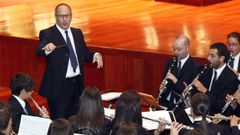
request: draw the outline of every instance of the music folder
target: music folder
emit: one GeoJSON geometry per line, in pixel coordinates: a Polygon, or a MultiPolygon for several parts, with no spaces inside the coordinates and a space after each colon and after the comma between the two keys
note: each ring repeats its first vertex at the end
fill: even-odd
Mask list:
{"type": "Polygon", "coordinates": [[[149,94],[138,92],[141,97],[142,101],[142,104],[147,104],[149,107],[157,109],[161,109],[161,107],[153,96],[149,94]]]}

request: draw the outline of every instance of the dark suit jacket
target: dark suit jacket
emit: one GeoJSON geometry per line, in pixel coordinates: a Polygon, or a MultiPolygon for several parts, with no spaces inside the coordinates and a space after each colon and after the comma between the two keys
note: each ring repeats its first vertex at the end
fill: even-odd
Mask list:
{"type": "MultiPolygon", "coordinates": [[[[189,57],[183,66],[179,74],[177,74],[177,62],[175,62],[173,67],[171,71],[172,74],[175,75],[178,80],[176,84],[175,84],[171,81],[168,80],[167,88],[163,94],[162,93],[162,97],[160,100],[160,104],[162,104],[166,106],[171,110],[175,105],[171,102],[167,101],[166,99],[170,93],[172,91],[177,92],[175,93],[181,94],[186,87],[185,86],[183,82],[187,83],[187,85],[191,83],[196,76],[199,69],[200,68],[198,64],[194,61],[192,57],[189,57]]],[[[173,60],[169,60],[166,65],[164,75],[165,78],[167,72],[169,68],[173,63],[174,62],[173,60]]],[[[171,95],[177,100],[175,101],[179,100],[179,97],[173,94],[171,95]]]]}
{"type": "MultiPolygon", "coordinates": [[[[45,56],[46,58],[47,63],[44,75],[41,83],[40,88],[39,94],[49,99],[58,99],[65,96],[64,95],[65,93],[63,92],[62,83],[65,79],[68,64],[69,58],[69,54],[68,50],[66,46],[64,47],[57,48],[47,56],[45,55],[45,51],[41,50],[46,44],[51,43],[52,43],[58,47],[59,46],[66,45],[66,43],[60,32],[57,28],[56,25],[53,26],[44,30],[41,30],[39,35],[40,41],[39,46],[36,51],[37,56],[45,56]]],[[[82,88],[78,91],[79,95],[80,95],[84,87],[84,69],[83,62],[92,62],[93,58],[93,56],[95,52],[90,51],[86,46],[82,32],[80,29],[71,28],[75,45],[78,61],[80,67],[81,77],[81,82],[78,82],[81,87],[82,88]]]]}
{"type": "Polygon", "coordinates": [[[21,105],[15,97],[11,96],[8,101],[8,102],[10,105],[12,112],[13,116],[12,119],[12,125],[14,132],[18,133],[20,123],[21,117],[22,114],[27,115],[35,116],[33,115],[35,115],[30,106],[28,102],[24,102],[26,103],[25,109],[26,107],[26,112],[27,110],[28,114],[26,114],[21,105]]]}
{"type": "MultiPolygon", "coordinates": [[[[217,81],[214,86],[213,86],[211,91],[207,91],[206,94],[210,97],[211,101],[210,115],[216,114],[217,113],[221,113],[221,111],[223,107],[225,104],[225,98],[227,94],[233,94],[238,88],[238,81],[237,77],[231,69],[230,70],[228,66],[226,66],[218,78],[217,81]]],[[[209,88],[211,82],[212,72],[213,69],[209,68],[210,69],[207,69],[205,73],[200,77],[199,81],[207,88],[209,88]]]]}

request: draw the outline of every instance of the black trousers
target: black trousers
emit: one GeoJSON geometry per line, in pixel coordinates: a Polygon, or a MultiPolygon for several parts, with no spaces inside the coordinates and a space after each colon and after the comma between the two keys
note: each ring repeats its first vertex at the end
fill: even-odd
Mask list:
{"type": "Polygon", "coordinates": [[[66,78],[62,83],[64,83],[63,86],[62,90],[63,90],[61,94],[63,96],[56,98],[58,99],[47,99],[50,112],[50,118],[53,120],[59,118],[63,118],[67,119],[72,116],[76,114],[78,112],[79,98],[81,93],[80,80],[80,75],[78,75],[78,76],[70,78],[66,78]]]}

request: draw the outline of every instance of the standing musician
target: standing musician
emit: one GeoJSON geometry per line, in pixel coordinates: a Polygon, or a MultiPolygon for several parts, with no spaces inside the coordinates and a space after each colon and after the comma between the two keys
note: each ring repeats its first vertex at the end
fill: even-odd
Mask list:
{"type": "Polygon", "coordinates": [[[238,77],[239,81],[240,79],[240,74],[239,76],[240,68],[240,33],[238,32],[233,32],[227,35],[227,41],[228,49],[230,52],[231,57],[230,58],[228,62],[229,67],[235,72],[238,77]]]}
{"type": "Polygon", "coordinates": [[[179,96],[186,87],[186,85],[190,84],[193,80],[197,73],[198,69],[198,65],[189,54],[189,51],[190,41],[188,37],[184,35],[179,35],[176,39],[173,44],[173,48],[174,56],[177,60],[169,60],[166,65],[164,75],[167,81],[163,81],[160,86],[160,93],[162,93],[161,97],[159,99],[159,103],[164,106],[165,106],[169,109],[167,110],[172,110],[175,106],[176,102],[179,100],[179,96]],[[171,71],[170,72],[167,70],[171,69],[171,71]]]}
{"type": "Polygon", "coordinates": [[[220,113],[225,103],[225,96],[228,94],[232,94],[237,90],[238,84],[238,80],[236,75],[235,74],[226,64],[230,55],[225,44],[220,42],[218,43],[211,44],[208,54],[209,67],[198,80],[194,80],[193,85],[196,87],[195,92],[199,92],[207,94],[210,98],[211,99],[211,103],[210,114],[213,114],[220,113]]]}

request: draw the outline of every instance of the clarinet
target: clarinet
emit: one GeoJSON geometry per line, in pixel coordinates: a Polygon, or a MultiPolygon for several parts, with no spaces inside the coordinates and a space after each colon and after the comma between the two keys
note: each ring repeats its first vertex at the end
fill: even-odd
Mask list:
{"type": "Polygon", "coordinates": [[[199,78],[205,71],[208,67],[208,64],[205,64],[203,68],[199,74],[195,77],[191,83],[191,85],[190,83],[187,87],[186,85],[186,89],[181,93],[183,94],[178,96],[180,96],[180,98],[177,102],[175,107],[173,109],[174,112],[176,109],[182,101],[183,101],[186,106],[189,107],[190,105],[190,97],[188,101],[186,101],[187,97],[189,97],[190,93],[189,93],[193,86],[193,82],[194,80],[198,80],[199,78]]]}
{"type": "Polygon", "coordinates": [[[167,80],[167,76],[171,71],[174,66],[175,62],[176,64],[177,58],[175,57],[173,57],[173,61],[166,74],[164,78],[161,83],[161,84],[164,83],[164,86],[163,87],[159,87],[159,91],[158,98],[156,99],[160,99],[163,92],[165,92],[166,88],[167,80]]]}
{"type": "MultiPolygon", "coordinates": [[[[234,96],[230,99],[230,100],[226,102],[226,103],[223,107],[221,113],[222,114],[223,114],[232,102],[236,99],[238,98],[234,96]]],[[[239,90],[238,89],[238,91],[239,91],[239,90]]]]}

